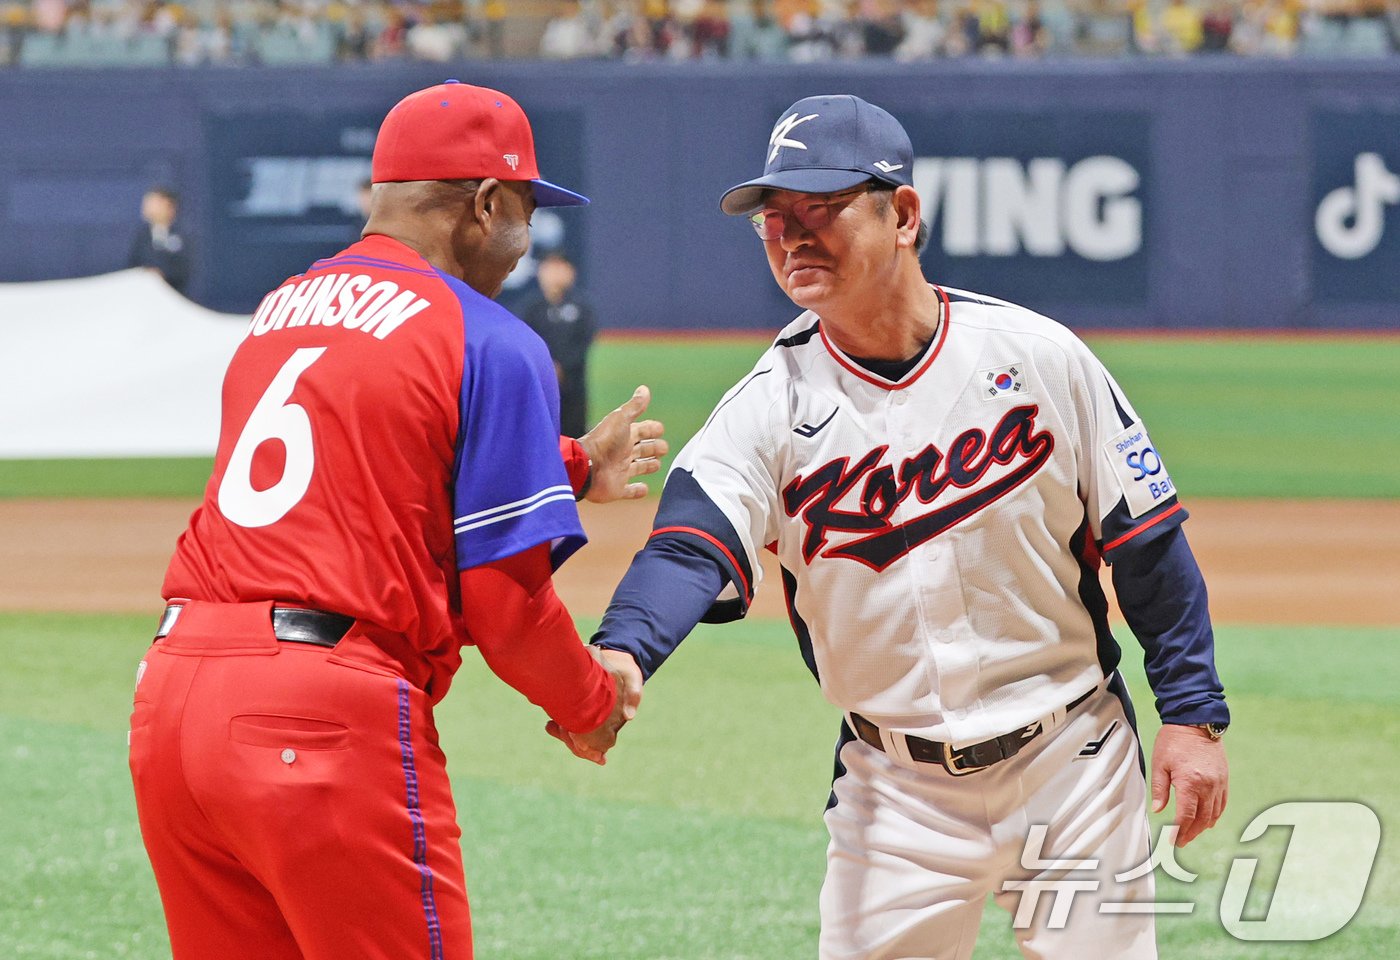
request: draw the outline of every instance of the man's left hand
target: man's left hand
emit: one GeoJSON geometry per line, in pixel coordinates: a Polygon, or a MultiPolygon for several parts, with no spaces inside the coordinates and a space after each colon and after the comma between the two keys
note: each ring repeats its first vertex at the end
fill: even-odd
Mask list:
{"type": "Polygon", "coordinates": [[[637,421],[651,401],[649,387],[639,386],[628,401],[608,414],[591,431],[577,440],[592,463],[590,486],[584,499],[597,503],[605,503],[620,499],[637,499],[647,496],[647,486],[634,478],[657,472],[660,468],[660,458],[669,452],[669,445],[663,438],[664,427],[658,420],[637,421]]]}
{"type": "Polygon", "coordinates": [[[1174,821],[1178,828],[1175,845],[1182,848],[1205,830],[1214,826],[1224,811],[1228,797],[1228,765],[1222,741],[1214,741],[1203,729],[1189,725],[1163,724],[1153,746],[1151,788],[1153,813],[1159,812],[1166,807],[1172,788],[1176,791],[1176,815],[1174,821]]]}

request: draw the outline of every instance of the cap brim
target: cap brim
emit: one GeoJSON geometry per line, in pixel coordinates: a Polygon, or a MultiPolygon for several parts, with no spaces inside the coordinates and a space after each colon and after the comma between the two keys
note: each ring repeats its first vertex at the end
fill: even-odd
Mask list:
{"type": "Polygon", "coordinates": [[[866,171],[806,168],[781,171],[731,187],[721,198],[720,207],[726,215],[741,215],[751,212],[761,205],[764,192],[771,190],[786,190],[804,193],[828,193],[840,191],[872,179],[872,175],[866,171]]]}
{"type": "Polygon", "coordinates": [[[536,207],[582,206],[590,203],[589,198],[577,193],[543,180],[536,179],[531,181],[536,207]]]}

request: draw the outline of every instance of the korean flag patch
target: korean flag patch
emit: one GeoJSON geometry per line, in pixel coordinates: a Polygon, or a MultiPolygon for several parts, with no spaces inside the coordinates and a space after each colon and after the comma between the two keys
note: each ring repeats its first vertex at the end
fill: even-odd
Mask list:
{"type": "Polygon", "coordinates": [[[1176,492],[1173,483],[1142,424],[1137,422],[1104,443],[1103,451],[1122,489],[1131,517],[1137,518],[1174,496],[1176,492]]]}
{"type": "Polygon", "coordinates": [[[974,382],[983,400],[987,401],[1006,396],[1020,396],[1028,392],[1024,377],[1024,365],[1019,362],[994,368],[979,371],[974,382]]]}

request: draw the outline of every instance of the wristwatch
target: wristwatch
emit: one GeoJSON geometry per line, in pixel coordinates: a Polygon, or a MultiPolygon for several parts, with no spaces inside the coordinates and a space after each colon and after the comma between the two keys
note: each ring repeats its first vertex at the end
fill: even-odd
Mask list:
{"type": "Polygon", "coordinates": [[[1202,723],[1193,725],[1204,731],[1212,741],[1220,741],[1230,725],[1217,723],[1202,723]]]}

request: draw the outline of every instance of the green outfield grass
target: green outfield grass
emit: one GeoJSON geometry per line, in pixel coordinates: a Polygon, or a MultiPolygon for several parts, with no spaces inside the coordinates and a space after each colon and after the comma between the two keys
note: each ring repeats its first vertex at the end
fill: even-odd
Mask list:
{"type": "MultiPolygon", "coordinates": [[[[1285,339],[1220,335],[1211,337],[1089,337],[1144,419],[1185,496],[1274,497],[1400,497],[1400,429],[1393,411],[1400,409],[1400,339],[1285,339]]],[[[751,368],[767,342],[751,338],[608,340],[597,346],[591,370],[593,419],[624,400],[638,382],[647,382],[654,391],[653,415],[664,420],[676,449],[701,426],[721,394],[751,368]]],[[[0,461],[0,496],[197,496],[210,471],[208,459],[175,460],[0,461]]]]}
{"type": "MultiPolygon", "coordinates": [[[[603,770],[575,760],[542,733],[542,715],[494,678],[471,655],[437,717],[454,775],[482,960],[808,960],[815,956],[816,898],[823,870],[825,837],[819,818],[829,787],[836,719],[802,666],[786,624],[759,622],[698,631],[648,687],[641,715],[603,770]]],[[[139,842],[125,766],[125,732],[133,671],[152,627],[151,618],[80,615],[2,615],[0,624],[0,958],[168,957],[155,889],[139,842]]],[[[1287,839],[1272,832],[1251,845],[1238,842],[1243,826],[1257,813],[1282,800],[1349,799],[1371,805],[1386,827],[1400,822],[1400,772],[1393,763],[1400,726],[1400,649],[1387,629],[1219,628],[1219,659],[1236,717],[1228,741],[1232,768],[1231,807],[1221,824],[1181,854],[1180,864],[1201,874],[1196,884],[1163,889],[1160,898],[1198,902],[1193,916],[1164,918],[1159,925],[1164,959],[1391,958],[1400,939],[1400,857],[1385,845],[1364,904],[1352,925],[1323,942],[1295,945],[1236,942],[1219,927],[1214,908],[1233,857],[1260,857],[1260,876],[1276,874],[1287,839]]],[[[977,960],[1016,957],[1004,914],[991,907],[978,945],[977,960]]],[[[1151,715],[1150,698],[1136,669],[1129,672],[1141,714],[1151,715]]]]}

